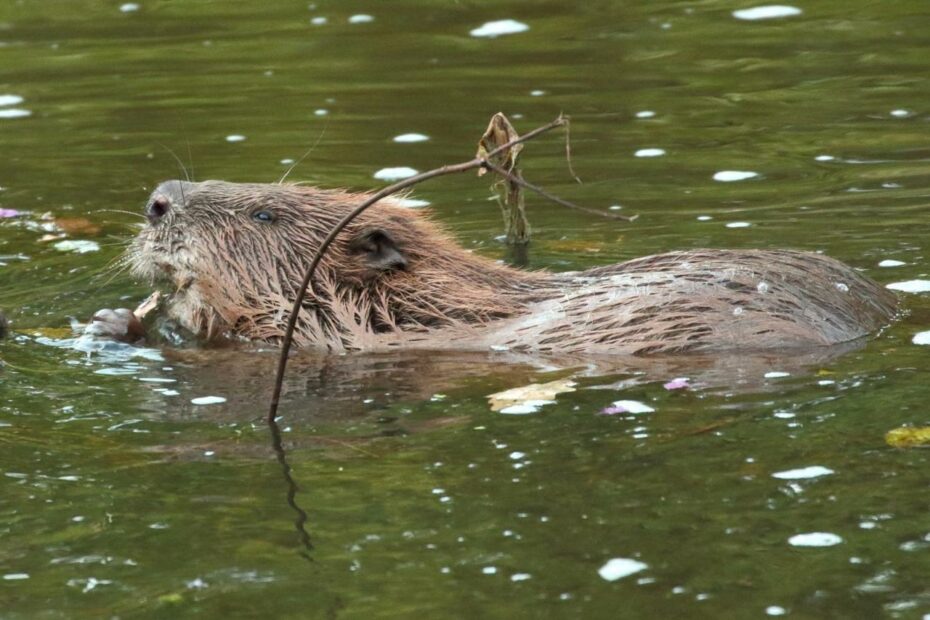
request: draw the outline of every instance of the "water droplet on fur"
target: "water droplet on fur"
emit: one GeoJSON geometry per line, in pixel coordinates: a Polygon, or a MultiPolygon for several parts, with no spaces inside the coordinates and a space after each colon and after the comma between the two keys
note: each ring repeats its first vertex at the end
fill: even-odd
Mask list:
{"type": "Polygon", "coordinates": [[[840,282],[836,283],[835,284],[835,288],[841,292],[848,292],[849,288],[847,284],[840,282]]]}
{"type": "Polygon", "coordinates": [[[734,308],[732,313],[734,316],[738,316],[742,314],[743,312],[743,308],[741,307],[737,307],[735,308],[734,308]]]}
{"type": "Polygon", "coordinates": [[[769,288],[768,284],[765,282],[760,282],[757,286],[757,291],[762,294],[763,294],[768,292],[769,288]]]}

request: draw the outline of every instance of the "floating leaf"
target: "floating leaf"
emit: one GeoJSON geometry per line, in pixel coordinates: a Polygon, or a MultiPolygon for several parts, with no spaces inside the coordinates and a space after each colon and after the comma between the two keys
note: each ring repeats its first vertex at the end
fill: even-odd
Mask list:
{"type": "Polygon", "coordinates": [[[901,427],[889,431],[885,436],[885,440],[888,445],[897,448],[930,447],[930,427],[901,427]]]}
{"type": "Polygon", "coordinates": [[[93,235],[98,234],[101,230],[100,226],[86,218],[78,217],[70,217],[66,218],[55,218],[54,223],[64,232],[72,234],[84,234],[93,235]]]}
{"type": "Polygon", "coordinates": [[[575,391],[576,383],[570,379],[563,379],[546,383],[537,384],[537,383],[500,392],[488,396],[490,406],[493,411],[498,412],[511,407],[538,407],[539,401],[552,401],[558,394],[571,392],[575,391]]]}

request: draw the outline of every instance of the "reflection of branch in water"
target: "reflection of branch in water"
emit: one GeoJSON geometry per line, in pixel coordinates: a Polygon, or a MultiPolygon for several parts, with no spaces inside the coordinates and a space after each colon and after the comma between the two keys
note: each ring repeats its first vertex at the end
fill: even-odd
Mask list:
{"type": "Polygon", "coordinates": [[[267,419],[272,437],[272,446],[282,470],[287,487],[287,494],[286,499],[287,503],[297,515],[294,523],[301,543],[305,550],[299,553],[308,560],[314,561],[310,554],[314,548],[305,526],[309,515],[296,503],[296,496],[298,489],[297,485],[291,474],[291,468],[286,458],[286,454],[283,444],[280,429],[274,419],[267,419]]]}

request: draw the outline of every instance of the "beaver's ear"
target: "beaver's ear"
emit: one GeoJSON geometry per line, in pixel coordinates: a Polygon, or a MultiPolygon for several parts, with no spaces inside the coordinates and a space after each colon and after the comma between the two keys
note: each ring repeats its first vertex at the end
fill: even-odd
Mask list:
{"type": "Polygon", "coordinates": [[[389,233],[380,228],[365,230],[353,238],[349,244],[349,251],[363,255],[369,267],[378,271],[404,270],[407,266],[408,261],[389,233]]]}

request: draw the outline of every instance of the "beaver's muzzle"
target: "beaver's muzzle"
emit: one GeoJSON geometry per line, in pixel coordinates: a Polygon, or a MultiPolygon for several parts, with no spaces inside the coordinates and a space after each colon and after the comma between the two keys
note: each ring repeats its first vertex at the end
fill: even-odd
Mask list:
{"type": "Polygon", "coordinates": [[[171,210],[183,207],[185,200],[185,194],[189,194],[194,184],[186,181],[173,180],[161,183],[150,196],[145,208],[145,214],[150,224],[155,225],[165,218],[171,210]]]}

